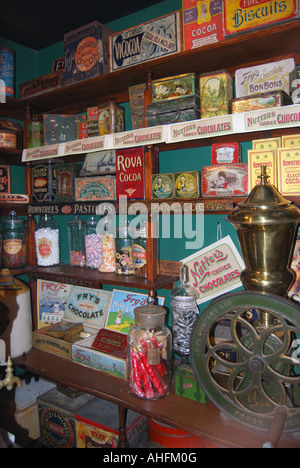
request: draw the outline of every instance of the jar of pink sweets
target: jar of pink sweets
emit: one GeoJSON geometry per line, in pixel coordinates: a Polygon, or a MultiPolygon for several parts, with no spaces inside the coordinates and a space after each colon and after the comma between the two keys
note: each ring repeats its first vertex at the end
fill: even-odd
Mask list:
{"type": "Polygon", "coordinates": [[[169,392],[170,387],[172,342],[171,331],[165,325],[165,316],[166,312],[163,307],[155,305],[149,301],[148,305],[135,308],[134,312],[135,316],[135,324],[128,333],[128,384],[130,393],[142,399],[153,400],[166,396],[169,392]]]}

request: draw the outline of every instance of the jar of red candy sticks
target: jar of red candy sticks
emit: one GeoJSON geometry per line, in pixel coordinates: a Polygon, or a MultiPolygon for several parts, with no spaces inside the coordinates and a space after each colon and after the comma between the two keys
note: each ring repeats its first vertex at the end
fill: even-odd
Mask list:
{"type": "Polygon", "coordinates": [[[166,312],[163,307],[148,303],[148,305],[135,308],[134,312],[135,316],[135,324],[128,333],[128,378],[129,392],[134,395],[142,399],[153,400],[161,398],[169,393],[171,370],[171,364],[172,336],[170,330],[164,325],[166,312]]]}

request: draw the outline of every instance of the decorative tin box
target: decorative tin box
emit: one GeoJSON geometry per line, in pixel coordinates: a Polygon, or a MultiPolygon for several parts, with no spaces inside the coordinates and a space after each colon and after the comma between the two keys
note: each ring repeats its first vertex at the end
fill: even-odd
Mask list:
{"type": "Polygon", "coordinates": [[[144,94],[146,85],[144,84],[129,87],[129,91],[130,105],[131,113],[132,129],[145,128],[145,123],[144,118],[145,120],[144,99],[144,94]]]}
{"type": "Polygon", "coordinates": [[[175,372],[175,394],[183,397],[189,399],[203,403],[207,403],[209,400],[199,385],[196,378],[190,365],[183,364],[178,367],[175,372]]]}
{"type": "Polygon", "coordinates": [[[231,143],[221,143],[212,145],[212,164],[215,165],[222,164],[239,163],[241,159],[241,148],[239,143],[235,142],[231,143]]]}
{"type": "MultiPolygon", "coordinates": [[[[119,413],[117,405],[99,398],[94,398],[78,411],[75,416],[76,430],[77,448],[114,448],[118,447],[119,439],[119,413]]],[[[127,414],[126,423],[127,427],[126,432],[129,448],[146,448],[148,445],[148,431],[147,418],[135,412],[128,410],[127,414]]]]}
{"type": "Polygon", "coordinates": [[[236,0],[224,0],[224,35],[229,36],[233,34],[250,32],[253,30],[259,29],[281,23],[298,18],[298,5],[297,0],[284,0],[281,2],[276,2],[259,1],[251,2],[236,0]]]}
{"type": "Polygon", "coordinates": [[[259,177],[261,174],[261,166],[265,166],[267,174],[269,177],[268,182],[277,187],[277,149],[268,149],[266,150],[248,150],[248,161],[249,183],[249,191],[252,190],[255,185],[259,185],[261,181],[259,177]]]}
{"type": "Polygon", "coordinates": [[[130,199],[143,199],[145,194],[144,167],[145,164],[144,159],[144,147],[138,147],[136,148],[130,148],[122,150],[116,150],[116,190],[117,200],[121,196],[125,196],[130,199]]]}
{"type": "Polygon", "coordinates": [[[97,136],[99,135],[99,127],[98,120],[88,120],[80,123],[79,128],[79,139],[84,139],[97,136]]]}
{"type": "Polygon", "coordinates": [[[199,95],[199,83],[197,75],[193,73],[187,74],[151,81],[151,97],[152,103],[158,101],[174,99],[183,98],[189,96],[194,96],[199,95]]]}
{"type": "Polygon", "coordinates": [[[55,202],[70,202],[75,201],[75,178],[77,177],[79,170],[79,166],[76,164],[58,164],[55,166],[56,176],[56,191],[55,202]]]}
{"type": "Polygon", "coordinates": [[[234,164],[219,166],[208,166],[202,168],[201,179],[202,197],[219,197],[240,196],[244,196],[248,194],[248,167],[247,163],[242,163],[238,164],[234,164]]]}
{"type": "Polygon", "coordinates": [[[142,63],[182,51],[181,24],[181,11],[177,11],[167,15],[133,27],[124,31],[111,35],[109,39],[110,71],[111,72],[142,63]]]}
{"type": "Polygon", "coordinates": [[[104,104],[98,108],[98,127],[99,135],[104,135],[112,133],[116,133],[121,132],[125,130],[124,117],[124,108],[117,104],[112,101],[109,101],[105,104],[104,104]]]}
{"type": "Polygon", "coordinates": [[[44,130],[43,123],[38,121],[32,121],[28,124],[27,129],[27,146],[28,148],[32,148],[42,146],[44,145],[44,130]]]}
{"type": "Polygon", "coordinates": [[[161,174],[156,174],[152,175],[152,198],[155,199],[170,199],[174,198],[174,177],[172,173],[168,173],[164,174],[163,173],[161,174]]]}
{"type": "Polygon", "coordinates": [[[47,392],[37,397],[39,418],[40,434],[42,446],[49,448],[76,448],[76,431],[75,416],[81,408],[94,399],[93,395],[85,394],[81,395],[74,399],[65,395],[57,390],[55,387],[47,392]]]}
{"type": "Polygon", "coordinates": [[[76,178],[75,181],[75,201],[89,201],[116,200],[116,178],[113,176],[100,176],[98,177],[76,178]]]}
{"type": "Polygon", "coordinates": [[[55,114],[43,114],[44,134],[44,144],[47,145],[62,143],[75,140],[79,138],[79,124],[86,120],[86,116],[78,114],[63,115],[55,114]]]}
{"type": "Polygon", "coordinates": [[[252,67],[237,69],[235,75],[235,82],[236,98],[242,98],[256,94],[272,91],[272,92],[282,90],[288,95],[290,95],[292,84],[295,78],[296,74],[295,62],[294,59],[286,59],[280,61],[268,63],[261,65],[256,65],[252,67]]]}
{"type": "Polygon", "coordinates": [[[1,165],[0,168],[0,193],[2,194],[6,193],[10,193],[11,186],[10,185],[10,167],[1,165]]]}
{"type": "Polygon", "coordinates": [[[147,124],[149,127],[153,126],[169,124],[188,121],[195,120],[200,118],[200,100],[199,96],[191,96],[189,97],[181,98],[152,103],[147,106],[147,110],[146,114],[147,124]]]}
{"type": "Polygon", "coordinates": [[[64,46],[65,64],[64,81],[65,85],[83,80],[108,73],[109,69],[108,36],[114,32],[111,29],[97,21],[95,21],[80,28],[70,32],[64,35],[64,46]]]}
{"type": "Polygon", "coordinates": [[[274,107],[279,107],[293,104],[291,99],[285,92],[281,91],[274,91],[276,92],[271,92],[256,94],[252,96],[239,98],[232,100],[232,114],[236,113],[266,109],[274,107]]]}
{"type": "Polygon", "coordinates": [[[200,96],[201,114],[201,118],[208,118],[222,115],[226,115],[231,113],[230,103],[233,98],[233,79],[231,74],[225,70],[224,70],[213,73],[205,74],[200,74],[200,96]]]}
{"type": "Polygon", "coordinates": [[[51,73],[34,79],[21,84],[20,85],[20,97],[25,98],[29,96],[40,94],[47,91],[60,88],[63,84],[63,72],[51,72],[51,73]]]}
{"type": "Polygon", "coordinates": [[[300,146],[297,148],[282,148],[277,150],[278,156],[278,189],[282,195],[287,196],[299,196],[300,192],[300,146]]]}
{"type": "Polygon", "coordinates": [[[199,173],[195,171],[188,172],[182,172],[174,174],[175,194],[175,198],[196,198],[200,196],[200,192],[199,173]]]}
{"type": "Polygon", "coordinates": [[[183,20],[184,51],[208,45],[217,42],[224,40],[223,28],[222,7],[222,0],[182,0],[183,20]]]}
{"type": "Polygon", "coordinates": [[[51,160],[39,164],[33,165],[32,170],[33,201],[34,202],[41,202],[54,201],[56,194],[56,177],[55,166],[59,160],[51,160]]]}
{"type": "Polygon", "coordinates": [[[80,176],[92,176],[110,173],[116,173],[116,150],[108,150],[106,151],[99,151],[86,154],[84,163],[80,172],[80,176]]]}

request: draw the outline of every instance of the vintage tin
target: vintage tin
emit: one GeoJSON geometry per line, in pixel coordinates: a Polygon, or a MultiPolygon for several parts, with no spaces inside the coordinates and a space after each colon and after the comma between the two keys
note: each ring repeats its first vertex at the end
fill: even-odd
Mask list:
{"type": "Polygon", "coordinates": [[[79,138],[79,124],[86,120],[86,115],[76,114],[65,114],[60,115],[58,114],[43,114],[44,134],[44,144],[47,145],[62,143],[75,140],[79,138]]]}
{"type": "Polygon", "coordinates": [[[285,92],[281,91],[270,92],[262,93],[247,97],[243,97],[232,100],[232,113],[238,113],[242,112],[253,111],[263,109],[268,109],[274,107],[279,107],[293,104],[292,100],[285,92]]]}
{"type": "Polygon", "coordinates": [[[278,189],[282,195],[291,196],[299,196],[300,192],[300,146],[297,148],[282,148],[277,150],[278,158],[278,189]]]}
{"type": "Polygon", "coordinates": [[[20,84],[20,97],[25,98],[29,96],[36,95],[51,90],[60,88],[63,84],[63,72],[61,71],[59,72],[51,72],[51,73],[34,79],[20,84]]]}
{"type": "Polygon", "coordinates": [[[203,197],[219,197],[240,196],[244,196],[248,194],[248,167],[247,163],[242,163],[238,164],[234,164],[219,166],[207,166],[202,168],[201,177],[201,188],[203,197]]]}
{"type": "Polygon", "coordinates": [[[110,73],[111,72],[118,70],[162,57],[171,55],[181,51],[182,49],[181,24],[181,11],[177,11],[172,13],[136,26],[113,35],[109,36],[110,73]]]}
{"type": "Polygon", "coordinates": [[[22,128],[19,123],[13,120],[2,118],[0,118],[0,148],[7,148],[22,149],[22,136],[23,132],[22,128]]]}
{"type": "Polygon", "coordinates": [[[37,397],[39,420],[41,443],[43,447],[50,448],[76,448],[76,433],[75,416],[81,408],[94,399],[93,395],[83,394],[76,398],[72,398],[58,391],[56,387],[37,397]]]}
{"type": "Polygon", "coordinates": [[[98,120],[88,120],[79,124],[79,139],[83,139],[98,136],[99,134],[99,127],[98,120]]]}
{"type": "Polygon", "coordinates": [[[80,167],[76,164],[55,164],[56,180],[56,191],[55,202],[70,202],[75,201],[75,179],[78,175],[80,167]]]}
{"type": "Polygon", "coordinates": [[[282,23],[298,18],[298,4],[297,0],[268,1],[264,0],[258,0],[254,1],[246,0],[224,0],[224,34],[226,37],[239,33],[244,33],[282,23]]]}
{"type": "Polygon", "coordinates": [[[64,35],[65,66],[64,77],[64,81],[65,85],[108,73],[109,69],[108,58],[108,38],[114,31],[97,21],[95,21],[64,35]]]}
{"type": "Polygon", "coordinates": [[[188,96],[194,96],[199,95],[199,81],[197,75],[193,73],[187,74],[151,81],[151,99],[152,103],[154,102],[173,99],[184,98],[188,96]]]}
{"type": "Polygon", "coordinates": [[[255,150],[248,150],[248,162],[249,184],[249,191],[252,190],[255,185],[259,185],[261,183],[261,179],[259,177],[261,174],[261,167],[265,165],[267,175],[269,176],[268,182],[277,187],[277,149],[258,150],[254,149],[255,150]]]}
{"type": "Polygon", "coordinates": [[[134,148],[129,148],[122,150],[116,150],[116,194],[118,199],[122,196],[131,199],[143,199],[145,195],[145,173],[144,175],[145,166],[144,147],[138,147],[134,148]]]}
{"type": "Polygon", "coordinates": [[[55,160],[51,160],[33,165],[32,170],[33,202],[41,203],[46,202],[50,202],[55,200],[56,192],[56,178],[55,165],[62,160],[57,160],[53,159],[55,160]]]}
{"type": "Polygon", "coordinates": [[[182,0],[183,22],[184,51],[208,45],[212,43],[218,42],[224,39],[223,29],[222,0],[182,0]]]}
{"type": "Polygon", "coordinates": [[[98,107],[94,107],[96,106],[92,107],[88,107],[87,110],[87,120],[98,120],[99,115],[99,111],[98,107]]]}
{"type": "Polygon", "coordinates": [[[149,127],[153,126],[169,124],[195,120],[200,118],[200,100],[199,96],[193,96],[189,97],[175,99],[158,102],[154,102],[147,106],[146,116],[147,124],[149,127]]]}
{"type": "Polygon", "coordinates": [[[215,165],[222,164],[239,163],[241,160],[241,146],[237,141],[232,143],[220,143],[212,145],[212,164],[215,165]]]}
{"type": "Polygon", "coordinates": [[[106,103],[98,107],[98,129],[99,135],[104,135],[108,134],[121,132],[125,130],[124,115],[124,108],[111,100],[106,103]]]}
{"type": "Polygon", "coordinates": [[[214,73],[204,74],[200,74],[200,106],[201,118],[208,118],[223,115],[231,114],[231,101],[233,98],[233,77],[227,70],[222,70],[214,73]]]}
{"type": "Polygon", "coordinates": [[[280,148],[282,145],[282,137],[275,137],[273,138],[261,139],[252,141],[252,146],[253,150],[270,150],[280,148]]]}
{"type": "MultiPolygon", "coordinates": [[[[117,448],[119,441],[119,411],[117,405],[99,398],[94,398],[78,411],[75,417],[76,429],[77,448],[117,448]]],[[[128,409],[126,421],[126,432],[129,448],[148,448],[148,426],[146,417],[128,409]]]]}
{"type": "Polygon", "coordinates": [[[44,130],[43,123],[39,121],[31,121],[27,126],[27,147],[30,148],[39,147],[44,145],[44,130]]]}
{"type": "Polygon", "coordinates": [[[164,173],[160,174],[153,174],[152,177],[152,198],[155,199],[170,199],[174,198],[174,175],[171,173],[162,174],[164,173]]]}
{"type": "Polygon", "coordinates": [[[107,150],[105,151],[99,151],[93,152],[86,154],[85,160],[83,165],[80,171],[80,177],[85,176],[90,176],[101,175],[109,173],[115,173],[116,169],[116,150],[107,150]]]}
{"type": "Polygon", "coordinates": [[[200,188],[199,173],[195,171],[191,171],[189,172],[180,172],[174,174],[174,183],[175,185],[174,189],[175,193],[175,198],[196,198],[200,196],[200,188]]]}
{"type": "Polygon", "coordinates": [[[3,94],[7,96],[14,97],[15,95],[15,51],[11,49],[5,47],[1,47],[0,50],[0,94],[3,94]]]}
{"type": "Polygon", "coordinates": [[[195,375],[191,366],[187,364],[182,364],[177,367],[175,374],[175,394],[182,397],[203,403],[207,403],[209,400],[201,388],[198,383],[195,375]]]}
{"type": "Polygon", "coordinates": [[[113,176],[100,176],[98,177],[76,178],[75,181],[75,201],[85,201],[116,200],[116,178],[113,176]]]}
{"type": "Polygon", "coordinates": [[[129,92],[130,105],[131,115],[132,127],[133,129],[144,128],[145,124],[144,96],[144,94],[146,87],[144,83],[139,85],[133,86],[128,88],[129,92]]]}
{"type": "Polygon", "coordinates": [[[0,168],[0,193],[2,194],[6,193],[10,193],[11,186],[10,181],[11,181],[10,176],[10,167],[1,165],[0,168]]]}
{"type": "Polygon", "coordinates": [[[285,59],[280,61],[268,63],[261,65],[256,65],[252,67],[237,69],[235,73],[235,88],[236,98],[242,98],[253,95],[273,91],[271,92],[283,90],[289,97],[291,92],[292,84],[295,79],[296,74],[295,61],[294,59],[285,59]]]}

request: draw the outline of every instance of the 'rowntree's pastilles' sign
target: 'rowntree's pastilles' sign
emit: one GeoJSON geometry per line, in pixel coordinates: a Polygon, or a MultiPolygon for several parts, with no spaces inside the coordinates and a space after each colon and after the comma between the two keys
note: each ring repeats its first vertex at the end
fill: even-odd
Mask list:
{"type": "Polygon", "coordinates": [[[198,300],[198,304],[205,302],[242,286],[240,279],[240,273],[245,267],[244,263],[230,236],[224,238],[181,261],[189,267],[189,280],[191,285],[198,291],[200,295],[198,300]]]}

